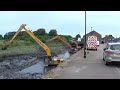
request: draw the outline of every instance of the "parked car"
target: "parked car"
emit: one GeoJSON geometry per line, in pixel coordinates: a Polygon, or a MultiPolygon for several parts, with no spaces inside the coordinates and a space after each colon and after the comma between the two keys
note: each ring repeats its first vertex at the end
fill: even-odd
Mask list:
{"type": "Polygon", "coordinates": [[[108,65],[112,62],[120,62],[120,43],[107,43],[106,47],[104,49],[103,56],[103,60],[104,60],[106,65],[108,65]]]}

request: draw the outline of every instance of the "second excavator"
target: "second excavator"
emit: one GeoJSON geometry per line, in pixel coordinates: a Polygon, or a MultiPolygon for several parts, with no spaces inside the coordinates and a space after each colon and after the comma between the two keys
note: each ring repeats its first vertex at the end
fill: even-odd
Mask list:
{"type": "Polygon", "coordinates": [[[65,40],[63,38],[58,35],[47,41],[47,43],[59,38],[58,39],[61,40],[62,42],[65,43],[70,49],[69,51],[71,53],[74,53],[81,48],[78,45],[76,42],[74,42],[75,43],[76,47],[72,47],[72,45],[65,40]],[[77,48],[76,48],[77,47],[77,48]]]}

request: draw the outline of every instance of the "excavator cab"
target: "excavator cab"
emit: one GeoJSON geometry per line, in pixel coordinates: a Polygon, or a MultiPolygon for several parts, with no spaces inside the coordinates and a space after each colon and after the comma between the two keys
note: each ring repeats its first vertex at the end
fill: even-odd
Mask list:
{"type": "Polygon", "coordinates": [[[54,56],[56,57],[50,57],[52,56],[45,55],[44,58],[44,62],[45,66],[50,66],[57,65],[62,62],[64,61],[64,59],[59,57],[54,56]]]}
{"type": "Polygon", "coordinates": [[[52,64],[52,57],[47,55],[45,55],[43,60],[46,67],[47,66],[52,64]]]}

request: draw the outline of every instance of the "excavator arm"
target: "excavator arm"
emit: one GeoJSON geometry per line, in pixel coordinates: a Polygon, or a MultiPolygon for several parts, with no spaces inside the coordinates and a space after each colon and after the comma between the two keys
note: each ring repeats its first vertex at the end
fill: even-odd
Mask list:
{"type": "Polygon", "coordinates": [[[26,24],[22,24],[18,30],[12,38],[9,43],[2,48],[2,50],[8,49],[7,48],[13,41],[16,37],[21,31],[23,29],[37,42],[46,52],[48,56],[51,56],[51,53],[49,48],[42,42],[35,36],[33,32],[32,33],[30,29],[27,29],[25,28],[26,24]]]}
{"type": "Polygon", "coordinates": [[[59,36],[58,38],[63,42],[68,45],[71,50],[72,48],[73,47],[62,38],[59,36]]]}
{"type": "Polygon", "coordinates": [[[9,43],[2,47],[2,50],[8,49],[7,48],[13,41],[16,37],[21,31],[24,27],[25,25],[26,24],[22,24],[18,30],[12,38],[9,43]]]}
{"type": "Polygon", "coordinates": [[[72,46],[68,43],[62,38],[58,35],[56,36],[46,42],[54,41],[52,40],[58,39],[62,41],[64,43],[69,46],[70,49],[72,49],[72,46]]]}
{"type": "Polygon", "coordinates": [[[46,42],[50,42],[60,37],[58,35],[49,40],[46,42]]]}
{"type": "Polygon", "coordinates": [[[76,46],[76,47],[79,51],[81,49],[80,45],[79,47],[77,42],[74,42],[76,46]]]}
{"type": "Polygon", "coordinates": [[[24,25],[24,30],[37,42],[46,52],[48,56],[51,56],[51,52],[49,48],[42,42],[35,36],[33,32],[32,33],[30,29],[26,29],[24,25]]]}

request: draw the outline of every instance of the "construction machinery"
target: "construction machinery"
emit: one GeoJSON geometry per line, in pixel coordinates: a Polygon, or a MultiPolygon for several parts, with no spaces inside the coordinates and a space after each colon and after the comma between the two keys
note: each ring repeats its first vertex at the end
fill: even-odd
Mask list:
{"type": "Polygon", "coordinates": [[[73,42],[76,44],[76,47],[79,51],[81,49],[81,45],[80,47],[77,42],[73,42]]]}
{"type": "MultiPolygon", "coordinates": [[[[68,52],[73,53],[77,52],[76,51],[76,49],[72,47],[73,46],[65,41],[67,40],[65,40],[58,35],[56,36],[51,39],[47,41],[47,43],[56,39],[59,39],[60,40],[67,45],[70,49],[70,51],[68,52]]],[[[78,45],[78,47],[79,47],[79,46],[78,45]]]]}
{"type": "Polygon", "coordinates": [[[47,45],[46,45],[35,36],[33,32],[29,29],[27,29],[25,28],[26,24],[22,24],[18,30],[12,38],[8,44],[6,44],[3,48],[2,46],[2,50],[4,50],[8,48],[8,47],[13,41],[16,37],[21,31],[23,29],[36,41],[39,45],[40,46],[46,51],[47,55],[44,56],[44,62],[46,66],[53,65],[58,65],[59,63],[64,61],[64,59],[62,58],[57,57],[53,56],[51,56],[51,51],[47,45]]]}
{"type": "Polygon", "coordinates": [[[81,46],[79,46],[77,42],[75,40],[71,40],[71,45],[77,49],[78,50],[82,49],[81,48],[81,46]]]}

